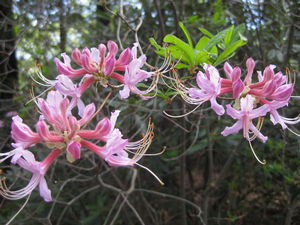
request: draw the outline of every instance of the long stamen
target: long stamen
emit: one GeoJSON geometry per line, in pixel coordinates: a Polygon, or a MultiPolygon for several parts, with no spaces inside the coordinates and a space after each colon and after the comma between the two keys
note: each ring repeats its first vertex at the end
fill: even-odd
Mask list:
{"type": "Polygon", "coordinates": [[[47,92],[53,88],[52,86],[48,88],[44,91],[38,95],[36,97],[34,94],[33,85],[32,88],[30,91],[31,99],[24,104],[26,105],[32,102],[33,100],[37,105],[37,103],[36,99],[43,95],[43,94],[47,92]]]}
{"type": "Polygon", "coordinates": [[[158,182],[162,185],[164,185],[164,183],[159,179],[157,175],[148,168],[138,163],[134,163],[137,165],[146,170],[156,178],[158,182]]]}
{"type": "Polygon", "coordinates": [[[11,216],[11,219],[4,225],[9,225],[20,213],[25,207],[27,204],[31,196],[31,193],[30,193],[27,198],[23,205],[21,207],[15,214],[12,218],[11,216]]]}
{"type": "Polygon", "coordinates": [[[286,128],[292,133],[298,137],[300,137],[300,134],[297,133],[288,127],[286,128]]]}
{"type": "MultiPolygon", "coordinates": [[[[258,130],[259,131],[260,131],[263,125],[264,119],[263,117],[259,117],[258,122],[256,126],[256,127],[258,130]]],[[[250,138],[248,139],[251,141],[253,141],[258,135],[259,134],[255,134],[250,138]]]]}
{"type": "Polygon", "coordinates": [[[200,103],[199,105],[198,105],[192,110],[187,113],[180,115],[171,115],[169,114],[165,111],[163,111],[164,114],[170,117],[175,118],[179,118],[184,117],[192,113],[198,109],[201,105],[200,103]]]}
{"type": "Polygon", "coordinates": [[[265,160],[261,161],[256,154],[253,148],[250,140],[248,140],[249,144],[250,147],[253,154],[256,159],[260,164],[265,165],[266,163],[266,161],[265,160]]]}
{"type": "Polygon", "coordinates": [[[285,123],[291,124],[295,124],[300,122],[300,113],[298,116],[293,118],[289,118],[281,116],[280,116],[282,120],[284,120],[285,123]]]}
{"type": "MultiPolygon", "coordinates": [[[[156,153],[144,153],[143,156],[156,156],[161,155],[165,152],[167,147],[165,145],[162,150],[160,152],[156,153]]],[[[125,150],[132,154],[137,154],[135,152],[131,151],[128,149],[125,150]]]]}
{"type": "Polygon", "coordinates": [[[15,200],[20,199],[31,193],[33,190],[38,184],[40,180],[39,178],[40,178],[39,176],[35,176],[33,177],[32,177],[28,185],[20,190],[14,191],[9,190],[9,189],[6,184],[5,180],[6,180],[5,178],[0,180],[0,195],[1,195],[5,198],[11,200],[15,200]]]}
{"type": "Polygon", "coordinates": [[[131,159],[136,162],[143,156],[148,149],[152,142],[152,140],[154,136],[153,127],[154,129],[154,124],[149,119],[149,124],[146,135],[140,140],[135,142],[128,143],[128,144],[126,147],[126,149],[132,150],[136,149],[136,153],[135,151],[133,158],[131,159]]]}
{"type": "Polygon", "coordinates": [[[42,86],[48,87],[52,87],[54,85],[50,84],[53,82],[47,78],[41,73],[41,69],[40,68],[36,68],[36,71],[33,70],[35,69],[31,69],[29,72],[29,74],[32,80],[36,83],[42,86]],[[37,79],[38,78],[43,82],[38,81],[34,76],[35,75],[37,75],[37,79]]]}

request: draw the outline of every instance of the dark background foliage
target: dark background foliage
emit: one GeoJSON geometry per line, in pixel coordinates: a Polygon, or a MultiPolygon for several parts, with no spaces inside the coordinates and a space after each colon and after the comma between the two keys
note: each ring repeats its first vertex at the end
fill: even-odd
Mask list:
{"type": "MultiPolygon", "coordinates": [[[[247,143],[240,134],[223,137],[220,132],[233,122],[227,116],[218,117],[204,105],[200,110],[184,118],[178,119],[169,118],[162,113],[166,109],[181,113],[189,111],[191,107],[183,104],[179,98],[171,99],[156,98],[146,102],[134,96],[127,100],[120,100],[115,90],[115,95],[98,117],[108,116],[111,111],[118,108],[122,110],[118,125],[127,137],[139,138],[147,123],[147,119],[151,117],[155,124],[155,139],[149,150],[150,154],[161,151],[164,145],[168,148],[161,156],[143,158],[141,163],[151,169],[166,183],[163,187],[147,172],[140,168],[109,168],[105,163],[90,152],[84,152],[83,157],[73,164],[67,163],[62,156],[46,176],[55,201],[54,203],[44,203],[35,189],[28,203],[12,224],[142,224],[178,224],[182,225],[203,224],[273,224],[297,225],[300,220],[300,143],[297,137],[266,121],[262,130],[269,138],[266,144],[261,144],[258,140],[253,143],[258,155],[268,161],[265,166],[260,165],[254,158],[247,143]]],[[[247,29],[244,35],[249,41],[230,60],[231,65],[238,65],[244,69],[246,59],[251,56],[256,60],[256,70],[262,70],[269,64],[277,64],[277,69],[285,72],[287,68],[298,77],[299,65],[300,35],[300,1],[250,0],[216,0],[212,1],[204,0],[127,0],[121,1],[69,0],[41,1],[1,0],[0,5],[0,112],[2,122],[0,147],[3,152],[11,149],[9,132],[10,118],[7,112],[17,111],[24,120],[33,127],[38,116],[33,103],[25,104],[31,97],[29,92],[32,88],[37,96],[45,89],[33,84],[27,71],[39,64],[47,77],[53,79],[57,74],[53,60],[62,52],[70,53],[73,48],[93,47],[111,40],[121,43],[123,47],[131,47],[135,40],[135,29],[142,18],[143,22],[137,33],[142,46],[150,64],[159,65],[162,60],[155,53],[149,42],[149,37],[153,37],[161,44],[165,34],[173,34],[184,40],[184,36],[178,25],[179,20],[184,23],[194,40],[198,40],[202,35],[198,28],[202,26],[214,34],[232,25],[245,24],[247,29]]],[[[25,200],[9,201],[3,199],[0,203],[0,223],[4,224],[16,213],[25,200]]],[[[1,176],[5,176],[18,184],[13,188],[26,184],[27,174],[13,168],[7,164],[1,164],[1,176]]],[[[108,92],[99,86],[95,86],[85,94],[84,99],[86,103],[93,101],[99,106],[108,92]]],[[[288,111],[282,112],[288,116],[296,116],[299,112],[299,102],[293,100],[288,111]]],[[[42,145],[37,145],[34,151],[41,160],[49,150],[42,145]]],[[[296,85],[295,95],[300,93],[296,85]]],[[[187,71],[180,74],[186,75],[187,71]]]]}

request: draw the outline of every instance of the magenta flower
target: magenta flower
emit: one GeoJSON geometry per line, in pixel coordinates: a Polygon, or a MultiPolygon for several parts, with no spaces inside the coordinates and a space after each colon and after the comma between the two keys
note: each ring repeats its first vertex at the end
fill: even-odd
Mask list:
{"type": "Polygon", "coordinates": [[[13,121],[11,127],[11,135],[12,137],[15,141],[15,145],[19,147],[26,148],[32,145],[41,141],[40,135],[36,133],[31,130],[30,127],[23,123],[23,120],[17,115],[12,118],[13,121]]]}
{"type": "Polygon", "coordinates": [[[62,55],[64,62],[62,62],[57,58],[54,60],[56,64],[58,72],[61,74],[67,75],[71,78],[73,78],[87,74],[91,74],[96,81],[100,81],[103,86],[106,86],[108,77],[114,78],[115,79],[122,83],[124,82],[124,77],[116,71],[125,71],[126,67],[130,62],[132,58],[131,51],[129,48],[125,49],[116,60],[116,56],[118,51],[118,47],[116,43],[112,41],[108,41],[107,45],[108,47],[108,53],[106,54],[107,49],[104,44],[100,44],[98,48],[92,48],[90,51],[88,48],[84,48],[81,53],[78,49],[74,49],[71,55],[72,59],[80,68],[78,69],[73,69],[71,65],[71,58],[64,53],[62,55]]]}
{"type": "Polygon", "coordinates": [[[131,51],[132,53],[133,58],[126,69],[124,77],[124,89],[119,91],[121,98],[124,99],[128,98],[130,94],[130,92],[140,95],[142,98],[146,99],[149,97],[142,96],[152,91],[154,88],[154,86],[150,87],[146,90],[143,91],[138,89],[136,86],[139,83],[149,78],[154,74],[141,69],[145,63],[146,61],[146,55],[141,55],[138,59],[137,56],[137,43],[135,43],[134,46],[131,51]]]}
{"type": "Polygon", "coordinates": [[[269,99],[280,101],[284,101],[289,99],[293,90],[293,84],[287,82],[287,78],[280,72],[274,73],[275,66],[271,65],[265,68],[265,69],[262,75],[260,71],[258,71],[258,82],[252,84],[252,77],[255,65],[254,59],[250,58],[246,61],[247,69],[247,74],[243,82],[240,78],[241,72],[239,67],[232,68],[229,63],[226,62],[224,65],[224,70],[228,79],[222,79],[222,86],[221,93],[224,94],[232,92],[232,97],[237,98],[248,93],[254,96],[263,101],[269,99]]]}
{"type": "MultiPolygon", "coordinates": [[[[184,100],[185,99],[188,103],[197,105],[201,105],[203,103],[209,100],[211,104],[211,108],[219,115],[223,115],[225,111],[223,106],[217,103],[216,99],[219,95],[221,91],[221,79],[218,70],[214,67],[210,65],[205,65],[204,68],[206,73],[202,73],[200,70],[197,75],[196,81],[199,88],[185,88],[189,96],[185,96],[184,100]]],[[[182,94],[182,90],[178,90],[181,92],[182,94]]]]}
{"type": "Polygon", "coordinates": [[[44,176],[49,167],[59,154],[65,152],[67,160],[71,162],[81,158],[82,147],[89,149],[93,151],[107,162],[111,166],[129,166],[138,165],[152,173],[158,179],[150,170],[137,163],[145,154],[151,143],[153,138],[153,123],[150,124],[145,135],[141,140],[134,142],[129,142],[128,139],[123,139],[123,136],[119,129],[115,128],[117,117],[121,111],[116,111],[111,114],[111,118],[105,118],[99,121],[94,130],[83,129],[93,117],[96,109],[93,103],[84,107],[81,119],[77,119],[72,113],[73,106],[67,97],[62,95],[59,91],[50,91],[47,96],[47,99],[38,98],[37,102],[41,115],[36,125],[37,132],[32,131],[22,120],[19,116],[13,117],[12,130],[11,135],[15,142],[12,146],[16,148],[8,153],[0,153],[0,163],[12,156],[12,162],[33,173],[32,179],[26,187],[18,191],[9,191],[2,180],[0,188],[0,194],[4,197],[10,199],[19,199],[31,193],[33,189],[39,185],[41,195],[45,201],[51,201],[51,195],[46,183],[44,176]],[[39,142],[43,143],[49,148],[54,150],[41,162],[36,161],[32,153],[23,149],[29,147],[39,142]],[[105,143],[102,147],[91,142],[90,139],[100,140],[105,143]],[[134,155],[131,158],[130,154],[134,155]]]}
{"type": "Polygon", "coordinates": [[[46,102],[44,99],[38,99],[38,105],[41,111],[42,115],[37,125],[37,131],[43,141],[45,141],[48,146],[52,147],[56,147],[60,149],[66,149],[66,152],[68,161],[72,162],[75,160],[80,158],[81,139],[84,138],[100,139],[109,133],[111,128],[110,122],[106,118],[98,123],[95,130],[91,131],[82,129],[81,127],[85,126],[91,119],[95,112],[95,106],[93,103],[86,106],[83,111],[83,117],[79,120],[71,114],[71,104],[67,98],[63,98],[59,92],[55,91],[52,91],[48,94],[46,102]],[[50,131],[45,121],[45,119],[52,127],[54,131],[50,131]]]}
{"type": "Polygon", "coordinates": [[[142,166],[136,163],[143,157],[151,144],[154,135],[153,130],[154,124],[150,123],[147,131],[143,138],[138,141],[134,142],[129,142],[128,139],[122,139],[123,136],[119,129],[115,128],[115,124],[120,111],[115,111],[117,112],[112,113],[110,120],[110,125],[109,130],[106,135],[102,136],[100,139],[106,142],[106,146],[98,146],[88,141],[84,140],[81,141],[81,145],[93,151],[106,161],[110,166],[132,166],[136,164],[142,166]],[[129,154],[133,154],[133,158],[130,158],[129,154]]]}
{"type": "Polygon", "coordinates": [[[238,133],[242,128],[243,130],[243,136],[249,141],[253,140],[256,137],[260,138],[264,143],[267,139],[256,127],[253,123],[252,120],[256,118],[264,116],[268,113],[269,109],[268,105],[264,105],[259,107],[255,109],[253,109],[255,98],[250,95],[245,96],[247,97],[241,99],[240,102],[241,111],[234,109],[230,104],[226,105],[227,109],[226,113],[234,119],[238,120],[234,125],[230,127],[226,127],[222,133],[220,133],[224,136],[231,135],[229,134],[238,133]],[[251,130],[251,132],[255,135],[254,136],[250,138],[249,134],[251,130]]]}
{"type": "Polygon", "coordinates": [[[278,101],[272,100],[274,101],[268,102],[265,104],[269,106],[270,118],[270,119],[274,125],[279,124],[282,126],[282,129],[287,129],[289,130],[296,135],[298,136],[300,135],[296,133],[287,126],[287,124],[290,125],[294,125],[300,122],[300,119],[299,114],[297,117],[293,118],[289,118],[281,116],[277,111],[278,109],[288,105],[288,101],[278,101]]]}
{"type": "Polygon", "coordinates": [[[47,202],[52,201],[51,192],[48,187],[45,179],[45,175],[48,169],[56,158],[62,153],[60,149],[55,149],[41,162],[36,161],[34,156],[32,152],[25,150],[22,148],[18,148],[6,153],[1,153],[0,156],[5,156],[5,158],[0,161],[1,162],[12,156],[11,163],[17,164],[24,169],[32,173],[32,176],[27,186],[21,189],[16,191],[12,191],[7,188],[6,184],[4,179],[1,179],[0,186],[0,194],[5,198],[11,200],[15,200],[20,199],[28,195],[39,185],[40,196],[47,202]]]}
{"type": "Polygon", "coordinates": [[[36,69],[34,74],[36,74],[39,80],[37,80],[31,75],[32,79],[38,84],[42,86],[48,87],[49,89],[54,88],[61,94],[64,96],[68,96],[72,97],[71,109],[77,105],[79,113],[78,113],[81,117],[85,106],[83,102],[81,99],[81,97],[85,90],[94,82],[94,78],[93,76],[88,74],[82,77],[82,78],[79,84],[74,84],[71,79],[67,76],[62,74],[57,76],[55,80],[50,80],[45,77],[38,68],[36,69]]]}

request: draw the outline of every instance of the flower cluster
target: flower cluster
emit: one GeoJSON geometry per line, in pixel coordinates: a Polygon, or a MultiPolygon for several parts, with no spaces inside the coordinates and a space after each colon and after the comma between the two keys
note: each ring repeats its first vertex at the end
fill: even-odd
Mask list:
{"type": "Polygon", "coordinates": [[[252,151],[251,141],[257,138],[264,142],[268,139],[260,131],[262,127],[263,119],[269,113],[270,119],[274,125],[279,124],[286,130],[288,124],[295,124],[300,122],[300,118],[287,118],[280,115],[277,110],[288,105],[292,93],[294,88],[294,84],[288,76],[282,74],[282,72],[274,73],[275,65],[268,65],[263,72],[257,71],[258,76],[256,82],[253,82],[252,79],[255,63],[253,59],[249,58],[246,63],[247,69],[247,73],[243,81],[241,78],[242,71],[239,67],[232,68],[230,64],[226,62],[223,67],[227,78],[220,77],[219,71],[211,65],[204,65],[205,73],[199,71],[196,78],[197,87],[188,87],[179,81],[178,77],[175,77],[176,90],[187,103],[199,106],[205,102],[210,101],[212,109],[219,115],[226,114],[237,121],[233,125],[224,129],[221,134],[225,136],[236,133],[243,129],[243,136],[249,141],[252,151]],[[217,98],[231,100],[235,104],[226,104],[226,110],[222,105],[217,102],[217,98]],[[256,118],[258,121],[257,125],[253,124],[256,118]]]}
{"type": "Polygon", "coordinates": [[[146,79],[153,77],[154,72],[148,72],[141,69],[146,61],[146,55],[137,56],[137,44],[132,49],[126,48],[117,59],[118,47],[115,42],[109,41],[107,47],[101,43],[98,48],[86,49],[81,50],[74,49],[70,57],[80,67],[75,69],[71,66],[71,60],[69,56],[63,53],[63,62],[56,57],[55,61],[59,74],[55,80],[49,80],[40,73],[38,75],[42,82],[36,80],[39,84],[53,88],[48,93],[46,98],[33,98],[38,108],[40,115],[35,127],[35,131],[25,124],[20,116],[16,115],[12,117],[11,136],[14,141],[12,150],[5,153],[0,153],[0,163],[10,158],[10,162],[30,172],[32,176],[27,186],[19,190],[13,191],[7,187],[4,178],[0,183],[0,194],[5,198],[12,200],[19,199],[29,195],[38,185],[41,197],[46,201],[52,201],[51,192],[46,184],[45,174],[54,161],[61,155],[65,154],[67,160],[71,163],[81,158],[82,152],[86,149],[91,150],[104,160],[111,166],[129,166],[138,165],[146,169],[155,176],[149,169],[137,163],[145,154],[151,144],[154,135],[153,130],[153,124],[150,120],[145,136],[140,140],[132,142],[125,138],[120,130],[115,125],[120,112],[116,110],[111,114],[110,118],[106,117],[99,121],[93,129],[87,129],[91,121],[101,109],[96,110],[94,102],[86,105],[82,99],[82,95],[92,83],[99,82],[104,88],[113,85],[109,80],[114,79],[124,87],[119,91],[122,99],[128,98],[131,92],[141,96],[144,100],[150,96],[143,96],[152,91],[155,84],[142,91],[135,86],[146,79]],[[36,160],[34,154],[28,149],[38,143],[42,144],[51,151],[46,158],[40,162],[36,160]],[[72,78],[82,77],[78,84],[73,83],[72,78]],[[102,144],[94,144],[94,140],[102,144]]]}
{"type": "Polygon", "coordinates": [[[146,55],[137,56],[137,50],[138,46],[136,43],[132,49],[128,48],[123,51],[117,60],[118,47],[116,43],[112,41],[108,41],[107,47],[103,44],[101,44],[96,48],[89,49],[85,48],[81,51],[77,48],[72,51],[71,58],[67,55],[65,53],[61,54],[63,58],[63,62],[59,59],[55,57],[55,63],[56,63],[58,72],[70,78],[74,78],[83,76],[87,79],[81,83],[86,88],[94,82],[100,82],[101,85],[105,87],[112,84],[109,80],[115,80],[125,88],[119,92],[122,99],[128,98],[131,92],[145,98],[144,94],[151,92],[155,87],[157,83],[156,79],[154,79],[151,85],[147,89],[142,91],[137,88],[137,84],[154,76],[156,72],[148,72],[141,69],[146,62],[146,55]],[[71,59],[78,65],[79,69],[74,69],[71,65],[71,59]]]}

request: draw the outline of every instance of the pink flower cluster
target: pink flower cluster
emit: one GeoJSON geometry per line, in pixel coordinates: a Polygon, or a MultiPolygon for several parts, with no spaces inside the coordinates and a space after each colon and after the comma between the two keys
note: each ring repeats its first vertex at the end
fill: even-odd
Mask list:
{"type": "Polygon", "coordinates": [[[110,118],[106,117],[99,121],[93,129],[86,128],[98,112],[94,103],[85,105],[81,97],[91,84],[98,81],[106,88],[110,83],[110,79],[114,79],[122,84],[124,88],[120,92],[121,98],[128,98],[131,92],[139,95],[145,99],[144,95],[153,90],[153,86],[143,91],[139,90],[135,85],[151,77],[155,74],[141,69],[147,60],[145,54],[137,58],[137,44],[132,49],[126,48],[117,59],[118,47],[115,42],[109,41],[107,47],[101,43],[98,48],[86,48],[81,51],[77,49],[73,50],[71,57],[79,68],[75,69],[71,66],[71,58],[63,53],[63,62],[56,58],[55,62],[59,73],[55,80],[49,80],[39,73],[39,78],[45,83],[39,83],[57,89],[48,92],[46,99],[38,98],[35,101],[41,114],[35,126],[35,131],[23,122],[22,118],[17,115],[12,117],[11,136],[14,141],[12,145],[14,149],[5,153],[0,153],[0,163],[11,157],[11,162],[30,172],[32,176],[27,186],[19,190],[13,191],[7,187],[4,178],[0,183],[0,194],[5,198],[12,200],[19,199],[29,195],[38,185],[41,197],[46,201],[52,201],[51,192],[46,184],[45,174],[54,161],[61,155],[65,154],[67,160],[71,163],[81,158],[82,152],[86,149],[91,150],[104,160],[111,166],[129,166],[138,165],[152,172],[148,169],[137,163],[145,154],[153,139],[153,123],[149,122],[148,130],[141,140],[131,142],[123,137],[122,133],[115,125],[120,112],[116,110],[111,114],[110,118]],[[33,152],[27,149],[40,142],[51,151],[42,162],[36,160],[33,152]],[[83,77],[78,84],[74,84],[71,79],[78,77],[83,77]],[[100,142],[105,144],[100,145],[94,144],[92,140],[100,142]],[[78,112],[78,116],[73,114],[74,108],[78,112]]]}
{"type": "Polygon", "coordinates": [[[210,65],[204,65],[205,73],[199,71],[197,75],[196,80],[198,87],[187,87],[177,80],[176,89],[187,103],[199,106],[205,102],[210,101],[212,109],[219,115],[226,114],[237,121],[232,126],[226,127],[222,133],[225,136],[236,133],[243,129],[243,135],[249,142],[253,140],[257,137],[264,142],[268,139],[260,131],[263,119],[269,113],[270,119],[274,125],[279,124],[286,130],[288,124],[295,124],[300,122],[299,117],[293,118],[288,118],[281,116],[277,110],[288,105],[292,93],[295,85],[289,81],[288,77],[279,72],[274,72],[275,66],[271,65],[266,67],[263,72],[257,71],[258,76],[255,83],[252,78],[255,65],[254,59],[250,58],[246,61],[247,69],[246,77],[242,80],[241,75],[242,73],[239,67],[232,68],[230,64],[226,62],[223,67],[227,78],[220,77],[219,71],[214,67],[210,65]],[[216,101],[217,98],[228,100],[233,100],[234,105],[226,104],[226,112],[223,106],[216,101]],[[258,117],[258,124],[256,125],[252,122],[258,117]]]}
{"type": "Polygon", "coordinates": [[[132,49],[128,48],[121,52],[119,58],[117,58],[118,48],[117,44],[112,41],[108,41],[107,48],[104,44],[100,44],[97,48],[90,48],[92,49],[85,48],[81,51],[77,48],[72,51],[71,58],[65,53],[61,54],[63,58],[63,62],[59,59],[55,57],[55,62],[59,73],[67,76],[70,78],[74,78],[84,76],[89,76],[86,86],[98,81],[102,86],[107,87],[110,83],[111,78],[124,86],[123,90],[119,92],[122,99],[128,98],[131,92],[145,98],[143,95],[152,91],[156,83],[152,84],[149,88],[143,91],[137,88],[137,84],[149,78],[153,77],[154,72],[148,72],[141,69],[146,62],[146,57],[144,54],[137,58],[137,50],[138,46],[136,43],[132,49]],[[71,59],[80,68],[74,69],[71,65],[71,59]]]}

